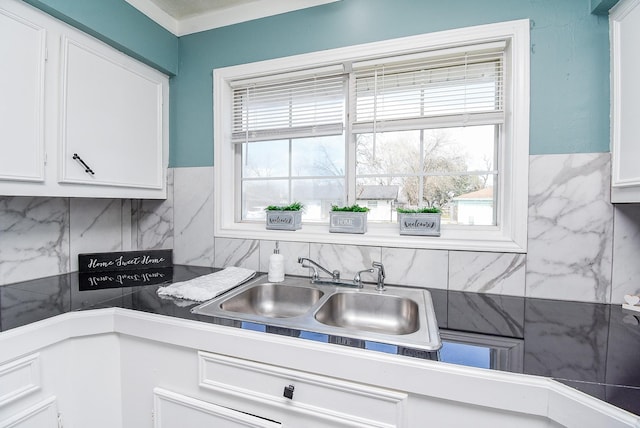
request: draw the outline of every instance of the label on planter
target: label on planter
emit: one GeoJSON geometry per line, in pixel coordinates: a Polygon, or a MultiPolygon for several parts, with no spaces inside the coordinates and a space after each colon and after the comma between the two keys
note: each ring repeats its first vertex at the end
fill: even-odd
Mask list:
{"type": "Polygon", "coordinates": [[[400,234],[404,235],[440,236],[440,223],[441,215],[438,213],[398,213],[398,220],[400,228],[400,234]]]}
{"type": "Polygon", "coordinates": [[[274,230],[297,230],[301,228],[301,211],[266,211],[266,228],[274,230]]]}
{"type": "Polygon", "coordinates": [[[330,211],[330,224],[329,231],[335,233],[365,233],[367,230],[367,212],[352,212],[330,211]]]}
{"type": "Polygon", "coordinates": [[[165,250],[156,250],[138,251],[118,252],[83,254],[78,254],[79,272],[121,271],[127,270],[161,268],[173,266],[172,259],[172,250],[169,249],[165,250]]]}

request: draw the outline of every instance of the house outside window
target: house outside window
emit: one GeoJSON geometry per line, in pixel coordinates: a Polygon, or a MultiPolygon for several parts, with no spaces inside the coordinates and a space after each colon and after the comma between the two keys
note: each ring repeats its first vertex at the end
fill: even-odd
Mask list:
{"type": "Polygon", "coordinates": [[[279,239],[335,243],[335,237],[327,237],[326,226],[331,205],[350,205],[356,203],[371,208],[369,232],[365,236],[336,238],[347,243],[368,244],[368,237],[389,246],[408,246],[395,236],[396,208],[441,207],[444,232],[439,240],[413,240],[412,247],[515,251],[526,251],[526,201],[528,166],[528,22],[523,20],[430,34],[214,70],[214,110],[216,166],[216,207],[227,207],[215,215],[216,236],[269,238],[263,231],[265,206],[300,201],[306,206],[303,230],[279,239]],[[481,200],[468,196],[481,193],[481,200]]]}

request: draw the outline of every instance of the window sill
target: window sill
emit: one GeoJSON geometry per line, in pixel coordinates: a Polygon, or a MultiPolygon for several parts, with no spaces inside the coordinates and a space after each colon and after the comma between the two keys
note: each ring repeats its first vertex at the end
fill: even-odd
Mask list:
{"type": "MultiPolygon", "coordinates": [[[[229,225],[214,224],[214,237],[254,240],[272,240],[350,245],[404,248],[450,250],[492,252],[525,253],[527,248],[508,237],[497,228],[478,228],[477,230],[443,229],[440,237],[434,237],[399,235],[398,225],[368,225],[368,232],[364,234],[330,233],[328,225],[304,224],[301,230],[293,231],[267,230],[264,224],[252,223],[233,223],[229,225]]],[[[522,241],[526,244],[526,238],[522,241]]]]}

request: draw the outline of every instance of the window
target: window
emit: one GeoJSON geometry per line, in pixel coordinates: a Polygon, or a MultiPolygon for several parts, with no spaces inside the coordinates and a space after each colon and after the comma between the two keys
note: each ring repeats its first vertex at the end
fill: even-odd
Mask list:
{"type": "Polygon", "coordinates": [[[240,154],[241,165],[237,170],[239,183],[240,219],[244,221],[265,220],[264,208],[269,205],[287,205],[294,201],[300,201],[305,205],[304,221],[321,221],[327,219],[331,204],[342,204],[345,199],[345,116],[346,112],[347,76],[340,71],[316,69],[305,73],[301,76],[290,76],[284,79],[279,74],[274,78],[265,80],[232,82],[233,92],[233,129],[232,140],[240,154]]]}
{"type": "Polygon", "coordinates": [[[466,249],[496,251],[526,251],[526,234],[528,155],[529,21],[523,20],[423,35],[214,70],[215,186],[215,236],[347,243],[424,248],[466,249]],[[443,228],[441,238],[399,237],[395,222],[396,207],[437,206],[443,208],[443,228]],[[331,204],[367,205],[372,211],[367,235],[328,234],[327,220],[331,204]],[[264,231],[264,207],[273,204],[286,204],[298,200],[306,206],[303,229],[294,233],[264,231]]]}
{"type": "Polygon", "coordinates": [[[471,225],[496,225],[497,194],[492,190],[499,180],[496,158],[500,145],[504,120],[504,43],[488,43],[416,54],[391,57],[354,65],[355,90],[353,94],[355,119],[352,125],[356,147],[355,165],[356,191],[364,186],[397,186],[399,190],[398,206],[406,208],[441,207],[443,223],[471,225]],[[478,204],[466,204],[466,211],[457,209],[471,194],[482,195],[484,199],[478,204]],[[459,215],[469,211],[472,217],[481,221],[469,222],[469,216],[459,215]]]}

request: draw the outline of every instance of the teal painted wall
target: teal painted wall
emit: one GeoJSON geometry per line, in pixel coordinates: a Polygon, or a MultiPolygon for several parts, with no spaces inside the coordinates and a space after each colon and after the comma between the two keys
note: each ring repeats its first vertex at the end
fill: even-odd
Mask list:
{"type": "Polygon", "coordinates": [[[617,4],[619,0],[590,0],[591,8],[591,12],[595,14],[602,15],[608,15],[610,9],[617,4]]]}
{"type": "Polygon", "coordinates": [[[331,4],[181,37],[179,41],[180,63],[178,76],[172,80],[172,114],[171,165],[177,167],[213,165],[212,72],[214,68],[375,41],[474,25],[526,18],[531,20],[531,109],[530,154],[584,153],[609,151],[609,42],[607,17],[591,14],[591,0],[343,0],[331,4]]]}
{"type": "Polygon", "coordinates": [[[114,47],[169,75],[175,75],[178,71],[178,38],[153,21],[123,0],[23,0],[26,2],[69,24],[86,32],[114,47]]]}

